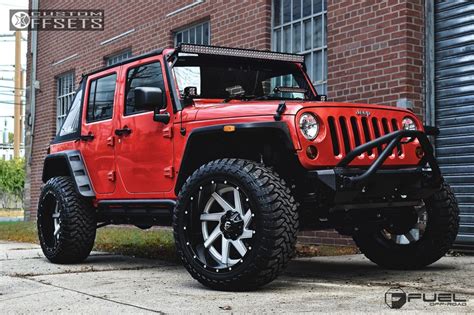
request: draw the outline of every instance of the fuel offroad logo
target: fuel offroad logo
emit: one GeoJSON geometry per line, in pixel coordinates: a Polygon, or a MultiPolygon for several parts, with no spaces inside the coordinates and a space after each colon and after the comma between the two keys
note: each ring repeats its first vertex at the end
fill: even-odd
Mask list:
{"type": "Polygon", "coordinates": [[[390,288],[385,294],[385,302],[389,308],[394,309],[398,309],[402,308],[405,304],[413,302],[418,302],[427,303],[431,306],[467,306],[468,300],[464,297],[454,293],[436,293],[432,292],[426,293],[407,293],[399,287],[395,288],[390,288]]]}
{"type": "Polygon", "coordinates": [[[100,31],[104,29],[104,10],[10,10],[10,31],[25,30],[45,30],[52,31],[56,30],[61,31],[100,31]]]}

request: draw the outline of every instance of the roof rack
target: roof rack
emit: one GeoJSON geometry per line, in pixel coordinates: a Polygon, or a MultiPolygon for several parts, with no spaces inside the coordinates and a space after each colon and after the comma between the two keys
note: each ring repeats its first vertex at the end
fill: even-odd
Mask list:
{"type": "Polygon", "coordinates": [[[202,45],[181,43],[176,49],[176,52],[191,53],[206,55],[238,57],[265,60],[287,61],[290,62],[304,63],[304,55],[286,53],[267,51],[247,49],[215,46],[202,45]]]}

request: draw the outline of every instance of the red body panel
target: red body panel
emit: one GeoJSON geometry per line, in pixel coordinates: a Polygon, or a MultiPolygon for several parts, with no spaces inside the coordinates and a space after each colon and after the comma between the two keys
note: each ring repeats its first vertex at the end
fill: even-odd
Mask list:
{"type": "Polygon", "coordinates": [[[114,104],[118,104],[119,96],[116,89],[121,85],[120,72],[121,69],[118,67],[89,76],[86,85],[82,116],[82,123],[81,134],[86,135],[90,134],[94,136],[93,141],[82,141],[78,142],[79,148],[85,162],[94,190],[98,194],[112,194],[115,190],[115,181],[109,180],[110,175],[115,177],[115,152],[114,147],[108,144],[108,140],[113,136],[117,121],[117,112],[114,107],[111,119],[95,122],[87,123],[86,119],[88,99],[89,99],[90,81],[115,73],[117,76],[117,80],[114,98],[114,104]]]}
{"type": "MultiPolygon", "coordinates": [[[[155,56],[133,62],[104,71],[88,77],[88,81],[95,78],[114,72],[118,74],[113,119],[89,124],[85,123],[89,82],[87,82],[82,117],[82,134],[94,133],[95,138],[91,141],[70,141],[51,145],[51,153],[67,150],[76,149],[81,151],[92,182],[97,199],[133,199],[176,198],[174,188],[188,139],[193,129],[215,125],[248,123],[255,122],[274,122],[274,115],[280,101],[240,101],[234,100],[227,103],[214,99],[210,100],[198,99],[193,106],[187,107],[180,112],[173,113],[171,104],[170,91],[166,90],[167,98],[167,110],[171,116],[171,122],[166,125],[153,121],[153,113],[149,112],[124,117],[124,85],[127,69],[149,61],[162,61],[162,56],[155,56]],[[115,137],[114,129],[126,127],[132,129],[132,133],[128,136],[115,137]],[[187,130],[183,137],[180,133],[181,126],[187,130]],[[111,178],[110,173],[114,172],[115,178],[111,178]]],[[[337,125],[338,144],[341,150],[341,154],[335,155],[328,123],[329,116],[338,120],[341,116],[349,124],[351,117],[356,117],[359,130],[363,130],[359,110],[370,112],[368,120],[376,119],[381,135],[385,134],[382,119],[396,119],[399,129],[402,118],[409,116],[417,122],[418,128],[422,128],[421,123],[411,112],[398,108],[374,105],[325,102],[286,101],[286,109],[280,121],[287,123],[293,145],[302,166],[308,169],[332,168],[341,160],[345,153],[345,145],[341,126],[337,125]],[[303,112],[311,112],[317,116],[321,126],[319,136],[312,142],[302,136],[298,126],[298,119],[303,112]],[[310,145],[314,145],[318,151],[318,156],[314,159],[307,158],[306,149],[310,145]]],[[[419,160],[414,153],[418,143],[415,141],[403,146],[403,154],[394,153],[389,157],[384,165],[388,167],[416,165],[419,160]]],[[[351,166],[369,166],[378,155],[375,149],[373,155],[364,154],[355,159],[351,166]]],[[[352,150],[357,144],[354,138],[354,133],[349,130],[349,142],[352,150]]],[[[371,139],[376,137],[373,127],[370,131],[371,139]]]]}

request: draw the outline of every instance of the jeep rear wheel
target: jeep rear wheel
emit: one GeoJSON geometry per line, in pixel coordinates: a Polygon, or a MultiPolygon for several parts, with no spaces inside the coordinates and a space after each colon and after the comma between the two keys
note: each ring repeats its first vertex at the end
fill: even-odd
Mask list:
{"type": "Polygon", "coordinates": [[[221,159],[209,163],[201,167],[190,176],[182,188],[174,211],[173,224],[177,253],[192,276],[206,286],[221,290],[249,290],[265,284],[276,278],[284,269],[294,253],[298,224],[298,216],[294,200],[284,182],[278,175],[262,165],[251,161],[234,159],[221,159]]]}
{"type": "Polygon", "coordinates": [[[96,231],[96,222],[95,213],[90,202],[77,193],[73,180],[69,177],[54,177],[49,180],[43,188],[39,199],[37,224],[39,240],[44,254],[52,263],[78,263],[87,258],[91,251],[94,243],[96,231]]]}
{"type": "MultiPolygon", "coordinates": [[[[459,226],[459,210],[454,194],[448,184],[444,183],[438,192],[423,202],[423,206],[413,209],[413,215],[410,223],[406,225],[407,219],[395,221],[406,221],[392,224],[380,230],[370,231],[361,230],[352,237],[363,254],[373,262],[383,267],[391,269],[419,269],[435,262],[444,256],[451,247],[457,235],[459,226]]],[[[404,217],[409,219],[409,215],[404,217]]]]}

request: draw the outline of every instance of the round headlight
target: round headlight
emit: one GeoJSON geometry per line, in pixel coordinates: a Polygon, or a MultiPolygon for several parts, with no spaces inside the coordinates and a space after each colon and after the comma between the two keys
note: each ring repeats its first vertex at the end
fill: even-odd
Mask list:
{"type": "Polygon", "coordinates": [[[415,122],[412,118],[408,117],[405,117],[402,121],[402,128],[405,130],[417,130],[417,128],[415,122]]]}
{"type": "Polygon", "coordinates": [[[313,114],[309,113],[305,113],[300,116],[299,122],[299,126],[302,133],[305,138],[309,140],[313,140],[318,136],[319,130],[319,124],[317,119],[313,114]]]}

